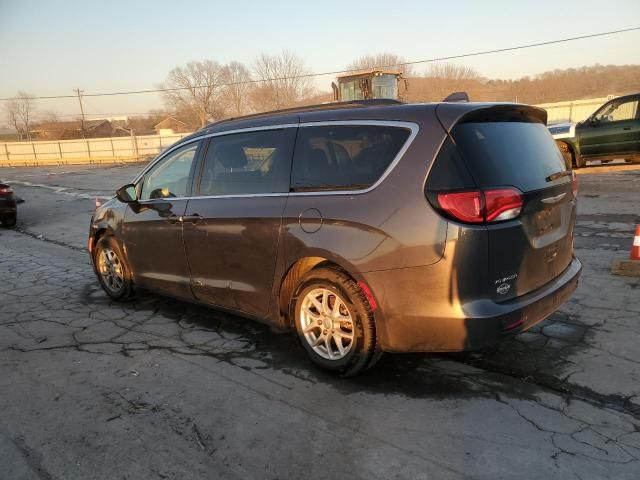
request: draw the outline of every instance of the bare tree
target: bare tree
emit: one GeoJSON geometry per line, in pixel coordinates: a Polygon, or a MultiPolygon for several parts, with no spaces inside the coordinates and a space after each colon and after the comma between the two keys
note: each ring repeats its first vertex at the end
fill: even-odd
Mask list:
{"type": "Polygon", "coordinates": [[[39,115],[41,119],[41,124],[42,122],[51,123],[56,123],[60,122],[60,120],[59,116],[56,112],[49,110],[45,110],[39,115]]]}
{"type": "Polygon", "coordinates": [[[249,70],[240,62],[233,61],[223,68],[223,76],[225,85],[224,88],[224,102],[227,107],[227,112],[233,116],[241,116],[247,113],[248,109],[247,103],[249,94],[252,87],[251,80],[251,76],[249,70]]]}
{"type": "Polygon", "coordinates": [[[356,71],[370,69],[377,67],[391,69],[401,71],[406,78],[413,75],[413,69],[411,65],[402,65],[407,62],[405,58],[388,52],[372,55],[366,55],[359,58],[348,65],[346,69],[356,71]]]}
{"type": "Polygon", "coordinates": [[[16,131],[18,136],[18,139],[22,140],[22,131],[23,129],[18,116],[19,108],[18,100],[13,99],[7,102],[5,105],[6,118],[16,131]]]}
{"type": "Polygon", "coordinates": [[[480,74],[472,68],[455,64],[441,63],[429,65],[423,76],[416,76],[411,79],[409,90],[406,95],[407,99],[414,101],[441,101],[453,92],[460,91],[466,91],[472,99],[477,99],[482,96],[483,86],[482,80],[480,74]]]}
{"type": "Polygon", "coordinates": [[[13,126],[17,132],[20,139],[24,139],[25,138],[30,141],[31,137],[30,131],[31,127],[31,116],[35,108],[35,100],[33,96],[23,91],[19,91],[15,99],[7,101],[5,108],[7,119],[13,126]]]}
{"type": "Polygon", "coordinates": [[[170,71],[166,80],[160,88],[175,89],[164,92],[164,100],[173,110],[190,110],[198,120],[201,128],[209,122],[223,116],[223,107],[220,101],[223,90],[221,83],[224,83],[224,68],[217,62],[210,60],[188,62],[184,67],[177,67],[170,71]]]}
{"type": "Polygon", "coordinates": [[[285,50],[279,55],[270,55],[263,53],[257,58],[254,68],[256,79],[262,81],[253,89],[252,97],[255,108],[260,111],[285,108],[301,103],[307,97],[313,93],[310,77],[305,77],[309,72],[306,68],[303,60],[291,52],[285,50]]]}
{"type": "Polygon", "coordinates": [[[448,63],[433,63],[428,66],[424,76],[431,78],[435,78],[453,81],[476,80],[480,79],[480,74],[474,69],[470,67],[448,63]]]}

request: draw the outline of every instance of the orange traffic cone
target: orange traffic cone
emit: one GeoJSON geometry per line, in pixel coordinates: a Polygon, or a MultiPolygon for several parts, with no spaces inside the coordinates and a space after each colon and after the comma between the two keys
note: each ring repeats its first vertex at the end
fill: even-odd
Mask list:
{"type": "Polygon", "coordinates": [[[95,207],[96,209],[100,207],[101,205],[101,204],[97,196],[96,195],[95,202],[95,207]]]}
{"type": "Polygon", "coordinates": [[[640,225],[636,225],[635,233],[630,254],[630,259],[632,260],[636,260],[640,261],[640,225]]]}

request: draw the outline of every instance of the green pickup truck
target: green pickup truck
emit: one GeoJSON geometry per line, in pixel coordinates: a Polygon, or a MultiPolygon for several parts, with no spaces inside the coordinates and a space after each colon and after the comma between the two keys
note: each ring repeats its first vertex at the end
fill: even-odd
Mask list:
{"type": "Polygon", "coordinates": [[[588,160],[600,160],[608,162],[614,159],[623,159],[629,162],[640,161],[640,93],[613,98],[603,105],[584,121],[578,123],[549,125],[549,130],[567,161],[571,161],[574,167],[584,167],[588,160]]]}

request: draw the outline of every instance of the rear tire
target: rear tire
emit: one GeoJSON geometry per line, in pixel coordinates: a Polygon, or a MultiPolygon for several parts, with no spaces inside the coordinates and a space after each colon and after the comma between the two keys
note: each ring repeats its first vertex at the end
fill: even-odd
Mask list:
{"type": "Polygon", "coordinates": [[[368,301],[355,281],[343,272],[332,268],[320,268],[309,272],[300,281],[290,302],[290,318],[294,318],[296,331],[303,346],[314,363],[324,369],[347,376],[354,375],[366,369],[379,359],[380,353],[376,348],[376,333],[374,316],[368,301]]]}
{"type": "Polygon", "coordinates": [[[103,236],[98,241],[94,253],[94,262],[99,282],[106,294],[114,300],[125,300],[131,297],[133,293],[133,286],[130,271],[126,263],[124,254],[118,244],[113,237],[107,236],[103,236]]]}

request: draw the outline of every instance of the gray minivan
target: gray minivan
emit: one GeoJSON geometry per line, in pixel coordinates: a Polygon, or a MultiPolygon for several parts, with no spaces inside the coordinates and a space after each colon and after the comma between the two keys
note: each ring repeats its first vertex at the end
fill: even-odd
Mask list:
{"type": "Polygon", "coordinates": [[[97,209],[92,219],[88,244],[96,275],[108,296],[122,300],[141,288],[235,312],[282,329],[294,329],[315,364],[343,374],[354,374],[374,364],[382,352],[440,352],[476,349],[495,344],[503,336],[524,331],[553,313],[575,290],[582,265],[573,255],[573,234],[576,215],[576,179],[547,130],[545,110],[518,104],[464,103],[403,104],[390,101],[363,101],[268,113],[213,124],[175,144],[147,166],[134,181],[118,190],[116,197],[97,209]]]}

